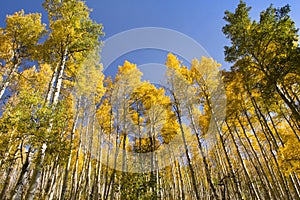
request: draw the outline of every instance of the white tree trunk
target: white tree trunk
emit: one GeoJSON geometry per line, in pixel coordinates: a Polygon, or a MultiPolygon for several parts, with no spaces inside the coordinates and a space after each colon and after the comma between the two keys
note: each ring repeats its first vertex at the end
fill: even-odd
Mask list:
{"type": "Polygon", "coordinates": [[[60,200],[64,200],[66,189],[67,191],[67,182],[70,169],[72,157],[73,156],[72,152],[74,136],[78,121],[79,117],[79,106],[81,101],[80,98],[77,103],[77,107],[76,114],[73,125],[71,135],[71,141],[69,152],[69,157],[68,162],[65,168],[65,172],[63,180],[63,182],[61,190],[62,191],[60,195],[60,200]]]}
{"type": "Polygon", "coordinates": [[[56,105],[58,102],[58,100],[60,93],[62,85],[63,76],[65,68],[66,61],[68,52],[68,47],[66,47],[61,63],[61,64],[58,75],[57,79],[56,88],[53,99],[53,105],[56,105]]]}
{"type": "Polygon", "coordinates": [[[59,177],[60,173],[59,172],[60,167],[59,164],[56,168],[55,175],[55,177],[53,177],[54,180],[52,185],[49,191],[49,200],[53,200],[55,196],[56,189],[58,186],[56,185],[59,185],[59,177]]]}
{"type": "Polygon", "coordinates": [[[41,170],[44,160],[45,156],[45,152],[47,148],[47,144],[46,146],[45,142],[42,146],[41,151],[40,161],[38,162],[36,167],[33,173],[32,178],[31,184],[30,184],[26,199],[27,200],[33,200],[37,189],[38,187],[38,182],[41,175],[41,170]]]}
{"type": "Polygon", "coordinates": [[[50,82],[49,85],[49,89],[47,94],[47,98],[46,99],[47,105],[51,105],[53,96],[55,89],[55,84],[57,80],[58,76],[58,71],[59,67],[58,64],[55,68],[55,69],[50,82]]]}
{"type": "MultiPolygon", "coordinates": [[[[33,200],[37,189],[39,180],[41,175],[41,169],[43,165],[45,156],[45,152],[47,148],[47,144],[43,142],[43,144],[40,151],[41,151],[41,155],[38,155],[38,162],[33,174],[32,180],[29,189],[26,199],[27,200],[33,200]]],[[[62,84],[62,80],[65,67],[66,59],[67,59],[68,47],[66,47],[65,50],[61,63],[60,67],[56,73],[56,69],[55,69],[53,77],[51,81],[51,85],[53,80],[54,83],[55,81],[57,79],[56,84],[55,91],[52,105],[56,106],[58,102],[58,99],[60,92],[62,84]]],[[[52,87],[54,86],[50,85],[50,88],[47,97],[47,101],[48,105],[51,105],[51,97],[53,92],[52,87]]],[[[50,124],[48,129],[46,130],[49,132],[51,131],[53,124],[52,125],[52,120],[50,120],[50,124]]]]}
{"type": "Polygon", "coordinates": [[[6,89],[10,83],[11,80],[14,75],[14,74],[18,68],[19,65],[17,64],[15,64],[13,68],[7,76],[7,78],[2,82],[0,90],[0,98],[1,100],[4,94],[6,89]]]}

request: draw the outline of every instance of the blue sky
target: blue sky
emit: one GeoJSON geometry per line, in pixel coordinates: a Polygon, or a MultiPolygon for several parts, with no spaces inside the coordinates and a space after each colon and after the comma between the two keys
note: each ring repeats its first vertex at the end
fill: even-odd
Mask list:
{"type": "MultiPolygon", "coordinates": [[[[207,1],[193,0],[186,1],[180,0],[110,0],[103,1],[101,0],[86,0],[87,5],[93,9],[91,16],[93,20],[104,25],[105,39],[110,37],[120,32],[134,28],[147,27],[162,27],[178,31],[194,39],[206,49],[209,54],[226,68],[231,65],[224,61],[224,45],[230,43],[223,34],[221,30],[225,23],[223,19],[225,10],[234,11],[240,0],[211,0],[207,1]]],[[[0,15],[0,26],[5,27],[5,16],[21,9],[24,9],[26,13],[33,12],[44,12],[42,6],[42,0],[2,0],[0,3],[1,10],[0,15]]],[[[292,9],[291,14],[292,19],[296,22],[296,26],[300,27],[300,4],[295,0],[291,1],[283,0],[264,1],[256,0],[246,0],[245,2],[252,7],[251,14],[252,19],[258,19],[259,13],[273,3],[275,7],[280,7],[290,3],[292,9]]],[[[120,59],[127,59],[138,64],[148,63],[149,62],[164,63],[165,59],[164,55],[156,51],[147,50],[147,51],[133,53],[123,57],[120,59]]],[[[44,13],[43,19],[46,23],[47,17],[44,13]]]]}

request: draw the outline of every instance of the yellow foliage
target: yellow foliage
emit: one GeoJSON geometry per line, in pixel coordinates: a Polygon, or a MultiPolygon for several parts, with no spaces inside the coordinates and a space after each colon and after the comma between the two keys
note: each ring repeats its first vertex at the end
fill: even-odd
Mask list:
{"type": "Polygon", "coordinates": [[[278,160],[280,168],[281,168],[286,175],[287,176],[289,175],[293,172],[300,174],[300,142],[296,136],[292,133],[287,131],[282,131],[283,134],[284,146],[280,147],[278,153],[278,160]]]}
{"type": "Polygon", "coordinates": [[[139,86],[142,74],[137,67],[136,64],[130,63],[130,62],[126,60],[123,65],[124,66],[119,66],[118,74],[117,74],[115,79],[117,84],[114,87],[116,88],[120,86],[129,87],[134,88],[139,86]]]}
{"type": "Polygon", "coordinates": [[[181,63],[177,58],[176,56],[171,53],[170,52],[167,56],[166,66],[167,66],[176,70],[179,70],[180,66],[181,68],[181,63]]]}
{"type": "Polygon", "coordinates": [[[36,51],[34,47],[37,43],[40,38],[44,35],[46,31],[45,29],[46,25],[41,23],[41,14],[31,13],[33,14],[25,14],[23,10],[17,12],[12,15],[8,15],[6,19],[6,28],[0,28],[0,40],[1,44],[0,51],[0,57],[7,61],[11,60],[13,56],[22,57],[28,57],[32,53],[36,51]],[[15,55],[17,51],[19,55],[15,55]]]}

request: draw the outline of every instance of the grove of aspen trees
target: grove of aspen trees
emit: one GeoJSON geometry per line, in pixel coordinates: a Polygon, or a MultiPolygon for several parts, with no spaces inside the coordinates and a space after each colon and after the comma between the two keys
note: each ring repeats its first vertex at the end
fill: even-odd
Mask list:
{"type": "Polygon", "coordinates": [[[224,18],[225,23],[222,30],[228,41],[228,46],[224,46],[225,60],[231,64],[231,69],[220,69],[220,64],[212,58],[198,56],[188,66],[174,53],[170,52],[165,59],[166,70],[164,86],[141,80],[142,73],[134,63],[124,60],[115,76],[105,76],[101,62],[101,50],[104,33],[103,25],[90,18],[91,9],[81,0],[45,0],[43,6],[49,22],[45,24],[40,13],[27,13],[21,10],[5,17],[6,26],[0,29],[0,200],[78,200],[153,200],[157,199],[176,200],[249,200],[300,200],[300,52],[298,31],[289,14],[290,6],[275,8],[271,5],[261,12],[255,21],[249,17],[250,6],[241,1],[233,12],[225,11],[224,18]],[[226,99],[219,105],[214,104],[217,90],[222,90],[226,99]],[[223,108],[223,119],[215,115],[223,108]]]}

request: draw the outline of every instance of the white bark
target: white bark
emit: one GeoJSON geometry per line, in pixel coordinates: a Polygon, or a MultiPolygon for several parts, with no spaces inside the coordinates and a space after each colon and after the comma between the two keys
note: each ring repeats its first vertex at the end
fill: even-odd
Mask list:
{"type": "MultiPolygon", "coordinates": [[[[45,152],[47,148],[47,144],[43,143],[41,150],[41,155],[38,155],[38,162],[33,174],[32,180],[30,185],[28,194],[27,195],[26,200],[33,200],[37,189],[39,180],[41,175],[41,169],[43,165],[45,156],[45,152]]],[[[54,83],[55,86],[55,81],[56,79],[56,84],[54,96],[52,105],[54,105],[54,106],[58,103],[58,99],[60,92],[62,84],[62,80],[65,67],[66,60],[67,58],[68,49],[66,46],[65,51],[63,57],[61,61],[61,64],[58,70],[55,69],[53,77],[50,84],[54,83]]],[[[49,91],[47,95],[47,99],[46,99],[48,104],[51,105],[51,99],[53,92],[53,85],[50,85],[50,87],[49,91]]],[[[49,127],[47,130],[49,133],[51,130],[53,125],[51,119],[49,127]]]]}
{"type": "Polygon", "coordinates": [[[44,160],[45,156],[45,152],[47,148],[47,145],[44,143],[42,146],[41,150],[41,154],[40,161],[38,162],[34,172],[32,176],[32,180],[30,185],[29,188],[27,196],[25,199],[28,200],[33,200],[37,189],[38,187],[38,182],[41,175],[41,170],[44,160]]]}
{"type": "Polygon", "coordinates": [[[46,100],[48,106],[49,105],[53,102],[50,100],[52,100],[55,89],[55,85],[58,75],[58,70],[59,66],[56,66],[54,72],[52,76],[51,81],[49,85],[49,88],[46,100]]]}
{"type": "Polygon", "coordinates": [[[53,200],[55,196],[54,197],[56,190],[58,184],[59,186],[59,173],[60,175],[59,171],[60,167],[59,165],[56,167],[55,176],[53,179],[53,183],[52,181],[51,187],[49,191],[49,200],[53,200]]]}
{"type": "Polygon", "coordinates": [[[81,97],[77,103],[77,109],[76,114],[73,125],[71,135],[71,141],[69,153],[69,157],[68,162],[65,168],[65,172],[63,180],[63,184],[62,185],[60,199],[63,200],[65,196],[65,193],[67,189],[67,181],[70,169],[72,157],[72,152],[74,136],[78,121],[79,115],[79,106],[81,101],[81,97]]]}
{"type": "Polygon", "coordinates": [[[4,94],[6,89],[10,83],[11,80],[14,75],[14,74],[18,68],[19,65],[17,64],[16,63],[8,75],[6,79],[2,82],[0,92],[0,98],[1,100],[4,94]]]}
{"type": "MultiPolygon", "coordinates": [[[[97,163],[98,175],[97,180],[98,186],[97,188],[98,190],[94,192],[97,192],[97,194],[101,194],[101,187],[102,187],[104,186],[99,183],[101,183],[102,175],[102,155],[103,157],[102,150],[102,135],[101,135],[100,135],[99,139],[100,139],[98,146],[99,155],[97,163]]],[[[102,134],[101,130],[100,133],[100,134],[102,134]]],[[[102,198],[102,195],[101,196],[102,198]]]]}
{"type": "Polygon", "coordinates": [[[58,75],[57,79],[56,88],[53,99],[53,105],[56,105],[58,102],[58,100],[60,93],[62,85],[63,76],[65,68],[66,61],[68,52],[68,47],[66,47],[61,63],[61,64],[58,75]]]}
{"type": "Polygon", "coordinates": [[[11,199],[14,200],[18,200],[22,199],[23,189],[26,184],[27,186],[27,184],[29,177],[29,173],[31,165],[30,159],[31,161],[30,149],[27,156],[25,163],[23,165],[22,170],[20,176],[20,180],[18,180],[17,184],[14,188],[14,193],[11,199]],[[26,163],[28,164],[26,168],[25,167],[23,172],[23,169],[24,165],[26,165],[26,163]],[[23,173],[25,174],[22,174],[23,173]]]}

